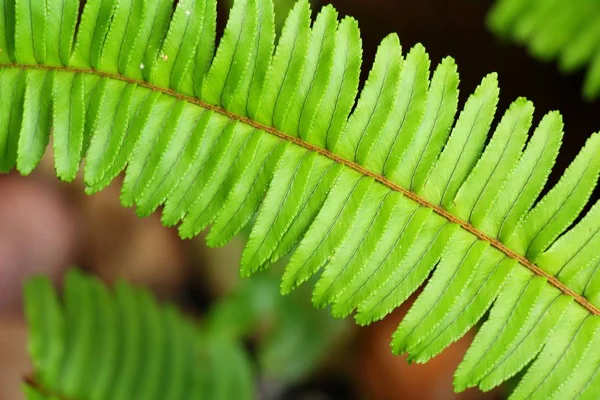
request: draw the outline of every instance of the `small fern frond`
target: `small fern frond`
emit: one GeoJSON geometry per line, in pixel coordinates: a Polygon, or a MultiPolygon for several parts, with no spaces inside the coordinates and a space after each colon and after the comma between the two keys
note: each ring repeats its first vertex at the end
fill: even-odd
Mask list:
{"type": "Polygon", "coordinates": [[[48,278],[32,278],[25,286],[25,305],[29,328],[29,349],[35,370],[33,376],[27,382],[25,391],[29,400],[56,399],[84,400],[89,399],[205,399],[251,399],[255,397],[252,367],[242,346],[235,341],[212,333],[202,332],[182,315],[174,306],[159,306],[147,291],[135,288],[123,282],[118,283],[113,290],[108,290],[99,280],[72,269],[66,276],[62,299],[58,296],[48,278]]]}
{"type": "Polygon", "coordinates": [[[527,0],[497,0],[490,12],[488,18],[488,24],[493,32],[500,36],[527,47],[534,56],[542,60],[547,61],[557,58],[560,70],[570,73],[587,66],[588,68],[583,88],[583,95],[590,100],[597,98],[600,93],[600,5],[596,0],[546,1],[527,0]]]}
{"type": "Polygon", "coordinates": [[[309,1],[298,1],[289,15],[275,46],[273,0],[237,0],[214,56],[216,0],[182,0],[174,8],[170,0],[88,0],[77,26],[76,0],[55,0],[48,9],[36,1],[1,0],[0,79],[0,168],[30,173],[43,154],[52,127],[56,170],[61,179],[72,180],[85,156],[84,178],[89,194],[102,189],[126,169],[121,199],[144,217],[161,206],[164,225],[178,225],[182,238],[191,238],[210,225],[208,245],[223,245],[253,220],[254,224],[242,258],[242,274],[249,275],[292,253],[283,276],[282,289],[286,293],[322,270],[313,295],[315,306],[331,305],[335,316],[354,315],[361,325],[383,318],[427,281],[427,285],[396,332],[392,344],[394,352],[409,352],[409,359],[424,363],[464,334],[492,309],[455,377],[456,389],[477,385],[487,390],[521,371],[533,361],[512,398],[596,398],[600,387],[600,334],[596,328],[600,317],[600,257],[595,250],[600,230],[597,207],[571,228],[587,203],[600,171],[600,135],[592,135],[557,185],[538,201],[559,151],[564,131],[559,112],[545,115],[527,142],[534,106],[526,99],[517,99],[503,115],[486,144],[496,112],[499,90],[496,73],[486,76],[457,116],[459,75],[454,59],[445,58],[430,76],[430,59],[420,44],[403,56],[397,35],[385,37],[356,104],[362,52],[358,23],[349,16],[339,21],[333,6],[324,7],[311,25],[309,1]]]}

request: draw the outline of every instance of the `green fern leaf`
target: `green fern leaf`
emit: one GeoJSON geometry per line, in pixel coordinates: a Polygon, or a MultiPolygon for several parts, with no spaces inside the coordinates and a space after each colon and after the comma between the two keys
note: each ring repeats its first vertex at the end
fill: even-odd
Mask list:
{"type": "MultiPolygon", "coordinates": [[[[253,221],[241,269],[246,276],[290,255],[280,288],[286,293],[320,272],[312,298],[315,306],[330,306],[335,316],[353,315],[360,325],[383,318],[425,283],[425,288],[394,335],[392,345],[394,352],[408,352],[410,361],[425,362],[460,337],[491,310],[456,375],[457,390],[477,385],[486,391],[527,368],[514,397],[545,398],[578,394],[594,399],[600,389],[596,322],[600,313],[600,258],[594,250],[599,239],[598,206],[581,215],[599,176],[598,135],[593,135],[554,188],[538,201],[557,156],[564,133],[560,113],[547,113],[527,141],[534,109],[526,99],[517,99],[501,117],[495,114],[500,91],[496,74],[487,75],[459,112],[457,66],[452,58],[444,58],[430,78],[430,59],[421,44],[403,54],[396,34],[383,39],[366,83],[356,102],[362,53],[358,23],[348,16],[340,21],[333,6],[323,7],[312,24],[308,0],[296,2],[276,40],[272,0],[239,0],[234,5],[224,33],[215,51],[216,0],[129,0],[91,0],[79,16],[72,0],[56,1],[65,11],[60,13],[19,0],[1,0],[0,13],[4,34],[0,39],[0,169],[31,173],[52,135],[57,176],[72,181],[84,159],[83,177],[89,194],[102,189],[125,169],[121,201],[143,217],[161,207],[164,225],[178,225],[180,236],[190,239],[208,226],[207,243],[220,247],[253,221]],[[487,142],[494,118],[499,120],[487,142]]],[[[518,32],[525,38],[543,19],[529,10],[518,32]]],[[[498,11],[507,19],[518,15],[525,3],[509,0],[498,11]]],[[[89,330],[89,316],[80,316],[76,308],[65,315],[89,330]]],[[[157,374],[160,360],[180,353],[159,354],[148,365],[149,374],[157,374]]],[[[134,336],[123,339],[133,355],[144,357],[134,336]]],[[[85,354],[69,355],[68,368],[75,370],[83,364],[85,354]]],[[[168,332],[153,329],[147,343],[159,343],[168,332]]],[[[89,352],[87,343],[77,335],[76,345],[89,352]]],[[[122,365],[127,372],[138,359],[132,357],[122,365]]],[[[58,318],[47,329],[65,329],[58,318]]],[[[588,46],[590,38],[576,42],[581,49],[588,46]]],[[[47,360],[62,358],[62,353],[50,353],[47,360]]],[[[45,372],[56,380],[61,371],[45,372]]],[[[74,391],[79,379],[66,385],[74,391]]],[[[176,358],[164,362],[179,365],[176,358]]]]}
{"type": "Polygon", "coordinates": [[[571,73],[588,65],[588,68],[583,87],[583,96],[589,100],[597,98],[600,93],[600,53],[598,45],[600,44],[600,5],[594,0],[549,1],[527,0],[497,0],[488,16],[488,24],[491,30],[499,36],[513,41],[526,47],[532,55],[544,61],[548,61],[556,58],[560,69],[564,72],[571,73]]]}
{"type": "Polygon", "coordinates": [[[159,306],[149,293],[121,282],[112,289],[108,289],[96,279],[72,269],[66,276],[62,299],[57,295],[48,278],[33,278],[25,285],[25,304],[29,328],[29,349],[35,369],[33,376],[29,378],[25,390],[28,399],[68,398],[73,399],[148,399],[152,398],[185,399],[197,398],[226,399],[254,399],[253,371],[244,350],[235,340],[217,336],[213,333],[201,331],[172,306],[159,306]]]}

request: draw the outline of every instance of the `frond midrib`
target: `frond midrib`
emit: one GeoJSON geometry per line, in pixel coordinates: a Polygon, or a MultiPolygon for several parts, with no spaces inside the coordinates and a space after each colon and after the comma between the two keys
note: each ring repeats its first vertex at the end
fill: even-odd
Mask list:
{"type": "Polygon", "coordinates": [[[229,118],[243,123],[309,150],[315,152],[371,178],[392,190],[400,193],[421,205],[430,209],[450,222],[458,225],[481,240],[488,243],[509,258],[513,259],[537,275],[544,277],[552,285],[566,295],[573,297],[577,303],[594,315],[600,315],[600,309],[591,303],[583,296],[577,293],[562,282],[555,276],[548,273],[525,257],[517,253],[499,241],[473,226],[469,223],[453,215],[441,207],[432,203],[413,192],[396,184],[380,174],[374,173],[355,162],[347,160],[324,148],[316,146],[297,137],[291,136],[270,126],[265,125],[251,119],[228,111],[220,107],[205,102],[195,97],[181,94],[171,89],[157,86],[143,80],[133,79],[119,74],[109,73],[93,69],[87,69],[59,66],[36,65],[12,63],[13,64],[0,64],[0,68],[17,68],[25,70],[41,70],[91,74],[138,85],[176,98],[215,112],[229,118]]]}
{"type": "Polygon", "coordinates": [[[23,378],[23,382],[43,395],[49,397],[59,400],[72,400],[57,393],[53,392],[43,385],[36,379],[33,376],[29,375],[23,378]]]}

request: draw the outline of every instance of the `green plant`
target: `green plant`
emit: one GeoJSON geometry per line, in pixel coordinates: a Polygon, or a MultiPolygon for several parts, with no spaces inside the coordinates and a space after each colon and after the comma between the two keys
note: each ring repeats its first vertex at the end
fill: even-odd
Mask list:
{"type": "MultiPolygon", "coordinates": [[[[273,274],[258,274],[248,279],[240,280],[239,285],[223,297],[219,297],[204,323],[207,329],[220,335],[229,335],[237,340],[254,338],[255,346],[256,360],[261,379],[274,387],[274,391],[281,391],[306,378],[319,367],[328,350],[336,350],[336,343],[340,343],[347,332],[347,321],[335,319],[325,310],[316,310],[310,304],[310,290],[298,290],[291,296],[281,296],[279,292],[279,277],[273,274]]],[[[282,398],[278,396],[270,398],[282,398]]]]}
{"type": "Polygon", "coordinates": [[[554,58],[558,58],[559,66],[564,72],[572,72],[589,64],[583,90],[585,97],[589,99],[595,99],[600,93],[600,4],[595,0],[572,0],[568,1],[552,0],[497,0],[489,15],[488,24],[495,33],[504,38],[510,39],[527,47],[533,55],[543,60],[548,61],[554,58]]]}
{"type": "MultiPolygon", "coordinates": [[[[289,12],[292,9],[296,2],[295,0],[281,0],[274,2],[275,26],[276,32],[280,32],[282,27],[289,12]]],[[[319,4],[319,0],[309,0],[313,8],[319,4]]],[[[234,3],[234,0],[226,0],[227,6],[232,7],[234,3]]]]}
{"type": "Polygon", "coordinates": [[[241,287],[218,299],[206,318],[199,324],[185,317],[172,305],[159,306],[148,291],[120,282],[111,289],[95,278],[72,268],[67,274],[60,299],[47,277],[34,277],[25,284],[25,301],[29,330],[29,351],[36,371],[26,380],[25,391],[30,399],[57,398],[82,399],[115,399],[150,398],[153,393],[161,398],[180,399],[251,399],[256,397],[255,373],[251,358],[242,345],[244,340],[257,335],[256,362],[261,379],[287,385],[306,377],[335,340],[339,339],[344,324],[300,301],[306,296],[284,297],[278,294],[278,279],[266,273],[241,282],[241,287]],[[289,359],[298,359],[297,363],[290,363],[289,359]]]}
{"type": "Polygon", "coordinates": [[[174,9],[168,0],[91,0],[86,3],[79,26],[77,0],[56,1],[62,12],[30,2],[3,0],[0,15],[5,35],[0,36],[0,99],[0,166],[7,171],[15,167],[26,175],[36,166],[46,146],[51,125],[57,175],[66,181],[74,178],[85,153],[84,181],[90,194],[103,188],[126,167],[121,201],[144,217],[163,205],[164,225],[178,224],[181,236],[188,239],[212,224],[206,240],[211,247],[224,244],[257,215],[241,262],[243,276],[263,269],[295,249],[283,276],[282,289],[285,293],[323,269],[312,296],[315,306],[331,305],[335,316],[352,314],[361,325],[383,318],[427,280],[427,285],[395,333],[391,346],[396,353],[408,352],[410,361],[426,362],[477,323],[491,306],[491,311],[456,374],[455,389],[478,385],[487,391],[531,364],[512,398],[596,398],[600,387],[600,347],[598,341],[600,274],[596,273],[600,258],[595,251],[600,223],[598,204],[567,232],[584,208],[598,179],[600,136],[594,134],[557,184],[536,204],[562,141],[562,119],[556,111],[544,116],[525,148],[534,106],[524,98],[516,100],[500,120],[489,143],[485,146],[499,93],[496,74],[489,74],[468,100],[454,125],[458,104],[458,72],[452,58],[443,59],[429,80],[429,57],[420,44],[403,56],[396,34],[383,39],[369,77],[355,107],[361,60],[361,43],[356,20],[347,17],[338,23],[335,8],[324,6],[311,28],[309,2],[300,0],[289,15],[274,53],[273,3],[269,0],[243,0],[236,2],[214,58],[216,0],[179,1],[174,9]]]}
{"type": "Polygon", "coordinates": [[[34,375],[26,382],[25,391],[29,400],[54,399],[101,399],[122,400],[155,398],[166,399],[255,399],[252,367],[240,342],[234,338],[209,330],[201,330],[185,319],[174,306],[159,306],[148,292],[121,282],[110,292],[100,281],[71,269],[65,280],[63,299],[59,299],[48,278],[33,278],[25,286],[26,310],[30,328],[29,347],[35,369],[34,375]]]}

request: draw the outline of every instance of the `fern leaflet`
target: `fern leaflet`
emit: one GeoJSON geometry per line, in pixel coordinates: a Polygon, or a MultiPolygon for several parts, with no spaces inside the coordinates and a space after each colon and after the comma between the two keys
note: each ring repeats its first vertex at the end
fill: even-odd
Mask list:
{"type": "Polygon", "coordinates": [[[253,370],[242,346],[234,340],[208,331],[202,331],[185,319],[174,306],[159,306],[147,291],[135,288],[121,281],[109,291],[99,280],[72,269],[66,276],[62,299],[58,297],[47,277],[32,278],[25,286],[26,313],[30,327],[29,348],[35,368],[34,376],[29,379],[25,389],[29,400],[56,399],[148,399],[152,398],[179,399],[205,398],[216,399],[254,399],[253,370]]]}
{"type": "Polygon", "coordinates": [[[498,35],[511,40],[527,47],[534,56],[546,62],[557,57],[560,70],[566,72],[572,72],[589,65],[583,88],[583,94],[589,101],[597,98],[600,93],[600,4],[594,0],[549,1],[527,0],[498,0],[490,12],[488,19],[488,25],[498,35]]]}

